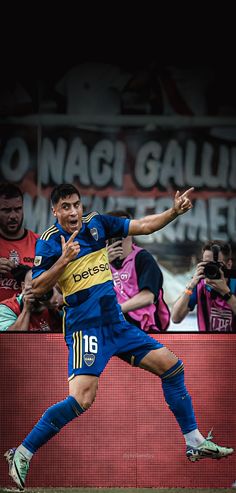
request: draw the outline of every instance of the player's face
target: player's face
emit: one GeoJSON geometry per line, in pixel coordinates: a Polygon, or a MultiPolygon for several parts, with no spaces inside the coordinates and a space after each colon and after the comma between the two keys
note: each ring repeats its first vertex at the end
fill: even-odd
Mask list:
{"type": "Polygon", "coordinates": [[[80,230],[82,225],[82,216],[83,210],[81,201],[77,194],[73,194],[65,198],[59,200],[59,201],[52,209],[54,215],[57,219],[59,223],[66,232],[72,233],[77,230],[80,230]]]}
{"type": "Polygon", "coordinates": [[[1,195],[0,200],[0,231],[3,235],[11,238],[15,238],[20,231],[22,227],[23,219],[23,203],[21,197],[12,198],[8,199],[1,195]]]}

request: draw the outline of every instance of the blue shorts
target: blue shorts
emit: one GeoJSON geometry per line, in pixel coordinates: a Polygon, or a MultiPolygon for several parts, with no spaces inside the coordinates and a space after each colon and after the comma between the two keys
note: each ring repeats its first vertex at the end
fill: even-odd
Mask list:
{"type": "Polygon", "coordinates": [[[115,355],[137,367],[146,354],[153,350],[163,347],[163,345],[135,326],[123,321],[122,322],[115,324],[79,330],[67,335],[65,339],[69,351],[68,362],[68,375],[70,381],[75,375],[84,374],[89,374],[99,376],[106,366],[111,357],[115,355]]]}

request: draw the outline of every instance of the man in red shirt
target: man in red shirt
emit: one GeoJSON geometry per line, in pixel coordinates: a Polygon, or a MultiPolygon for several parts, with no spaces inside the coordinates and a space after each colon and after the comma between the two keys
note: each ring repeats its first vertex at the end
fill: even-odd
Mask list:
{"type": "Polygon", "coordinates": [[[25,276],[25,280],[22,283],[22,292],[18,295],[14,294],[11,298],[4,300],[0,303],[0,331],[16,331],[57,332],[62,332],[62,318],[60,308],[63,304],[63,300],[62,296],[56,288],[54,287],[42,297],[36,300],[33,294],[32,287],[32,271],[29,267],[25,276]]]}
{"type": "Polygon", "coordinates": [[[23,213],[23,195],[20,189],[15,184],[2,183],[0,186],[0,302],[5,299],[9,298],[21,291],[20,283],[18,282],[13,269],[22,265],[33,266],[35,251],[35,245],[39,235],[31,231],[24,228],[23,222],[24,218],[23,213]]]}

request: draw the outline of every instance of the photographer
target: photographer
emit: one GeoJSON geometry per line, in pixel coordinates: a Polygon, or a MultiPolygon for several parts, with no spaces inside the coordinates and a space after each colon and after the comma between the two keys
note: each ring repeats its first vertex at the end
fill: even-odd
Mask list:
{"type": "Polygon", "coordinates": [[[174,323],[180,323],[186,316],[197,304],[197,314],[199,331],[204,332],[236,332],[236,278],[235,273],[232,269],[232,254],[230,244],[217,241],[209,241],[203,246],[202,253],[202,261],[198,263],[194,275],[186,287],[184,292],[175,303],[172,309],[172,319],[174,323]]]}
{"type": "MultiPolygon", "coordinates": [[[[168,327],[170,318],[170,312],[163,298],[163,276],[159,266],[151,254],[146,250],[135,245],[131,236],[124,238],[112,238],[109,242],[107,248],[108,256],[114,284],[114,288],[117,296],[118,302],[127,321],[137,326],[144,331],[148,333],[164,332],[168,327]]],[[[108,215],[131,218],[131,215],[125,211],[119,210],[110,212],[109,211],[108,215]]]]}
{"type": "Polygon", "coordinates": [[[53,332],[62,332],[62,318],[59,310],[62,303],[62,297],[55,287],[41,298],[37,300],[34,296],[32,290],[32,271],[29,267],[27,273],[26,273],[24,282],[21,283],[22,291],[19,295],[14,295],[10,298],[2,301],[0,304],[0,331],[16,331],[53,332]]]}

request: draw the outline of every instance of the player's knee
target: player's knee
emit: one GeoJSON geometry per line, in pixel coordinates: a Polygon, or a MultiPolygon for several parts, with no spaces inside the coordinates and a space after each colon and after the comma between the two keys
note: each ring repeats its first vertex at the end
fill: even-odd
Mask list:
{"type": "Polygon", "coordinates": [[[84,399],[86,400],[82,400],[82,404],[81,404],[83,408],[83,409],[88,410],[92,405],[94,401],[94,399],[92,400],[84,399]]]}
{"type": "Polygon", "coordinates": [[[75,397],[75,398],[79,404],[84,410],[88,410],[92,405],[95,399],[95,396],[90,396],[88,395],[83,397],[81,396],[75,397]]]}
{"type": "Polygon", "coordinates": [[[92,405],[94,401],[97,393],[90,389],[91,390],[87,390],[81,391],[75,394],[69,394],[71,395],[75,398],[79,405],[85,410],[89,409],[92,405]]]}
{"type": "Polygon", "coordinates": [[[98,386],[98,378],[88,375],[78,375],[70,382],[69,387],[69,391],[70,395],[74,397],[81,407],[85,410],[89,409],[93,403],[95,399],[98,386]]]}
{"type": "Polygon", "coordinates": [[[174,383],[178,380],[184,381],[184,365],[182,360],[178,359],[176,364],[172,365],[166,372],[161,375],[161,378],[163,383],[167,382],[168,383],[173,381],[174,383]]]}

